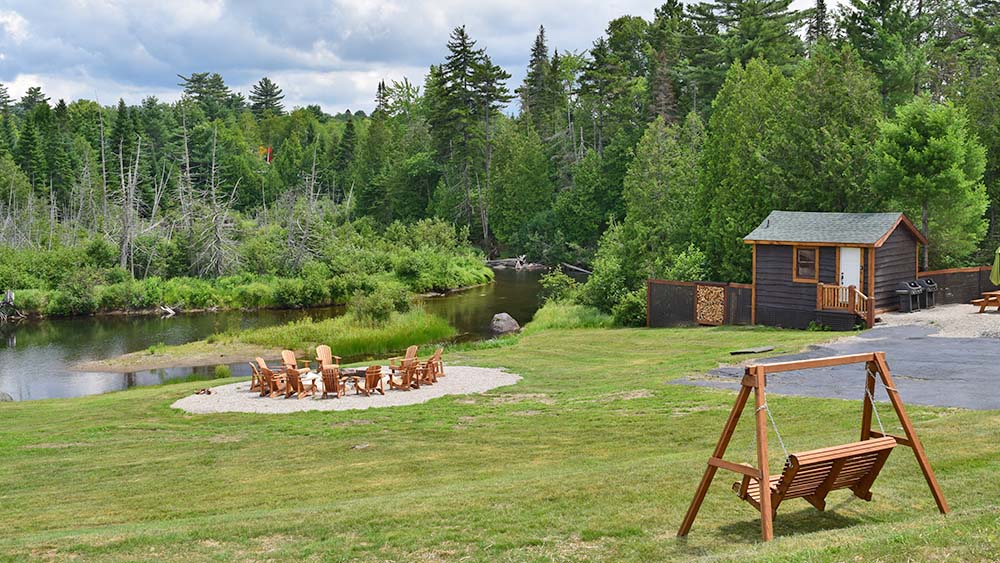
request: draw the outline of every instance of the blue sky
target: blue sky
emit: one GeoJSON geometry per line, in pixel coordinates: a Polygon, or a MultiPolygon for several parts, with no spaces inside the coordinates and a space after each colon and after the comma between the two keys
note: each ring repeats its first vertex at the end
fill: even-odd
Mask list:
{"type": "MultiPolygon", "coordinates": [[[[29,86],[39,86],[54,99],[96,98],[109,105],[121,97],[133,104],[150,93],[168,101],[179,97],[176,75],[202,71],[220,71],[231,87],[244,92],[264,74],[283,87],[288,107],[319,103],[330,114],[347,109],[370,109],[377,81],[407,78],[421,85],[428,66],[443,60],[448,34],[456,26],[465,24],[469,32],[512,77],[512,87],[520,82],[539,23],[545,25],[551,49],[583,51],[600,35],[610,19],[626,13],[651,18],[658,1],[476,0],[267,0],[0,0],[0,81],[8,86],[11,95],[19,97],[29,86]]],[[[795,0],[797,7],[810,6],[811,0],[795,0]]]]}

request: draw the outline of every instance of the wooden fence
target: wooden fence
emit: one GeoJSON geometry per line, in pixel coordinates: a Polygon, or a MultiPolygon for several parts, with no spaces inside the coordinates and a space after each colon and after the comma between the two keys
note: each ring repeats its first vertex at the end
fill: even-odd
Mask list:
{"type": "Polygon", "coordinates": [[[961,303],[968,303],[973,299],[980,297],[982,292],[997,290],[998,286],[994,285],[989,279],[991,269],[990,265],[977,267],[960,268],[920,272],[917,278],[932,278],[939,287],[935,297],[938,304],[961,303]]]}
{"type": "Polygon", "coordinates": [[[647,327],[662,327],[696,325],[719,325],[726,324],[749,325],[752,321],[752,286],[748,284],[707,282],[690,282],[651,279],[647,281],[647,327]]]}

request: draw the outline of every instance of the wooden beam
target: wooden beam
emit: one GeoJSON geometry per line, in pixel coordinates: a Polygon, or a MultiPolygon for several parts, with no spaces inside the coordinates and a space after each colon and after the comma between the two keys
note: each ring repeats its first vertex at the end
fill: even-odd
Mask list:
{"type": "MultiPolygon", "coordinates": [[[[711,457],[721,459],[724,455],[751,392],[751,388],[743,386],[738,394],[735,402],[728,417],[715,449],[711,457]]],[[[696,490],[695,495],[678,531],[678,536],[683,537],[687,535],[693,524],[698,512],[717,470],[716,466],[708,464],[701,480],[696,490]]]]}
{"type": "Polygon", "coordinates": [[[875,353],[863,353],[861,354],[847,355],[824,358],[791,361],[767,364],[759,364],[750,366],[751,368],[758,367],[762,369],[763,373],[767,374],[806,369],[818,368],[869,362],[875,360],[875,353]]]}
{"type": "Polygon", "coordinates": [[[846,247],[867,248],[874,247],[873,243],[838,242],[824,242],[802,241],[782,241],[760,240],[744,240],[745,244],[773,245],[788,246],[793,246],[797,245],[804,246],[839,247],[843,246],[846,247]]]}
{"type": "Polygon", "coordinates": [[[908,440],[912,442],[910,446],[914,453],[921,470],[930,489],[940,512],[944,514],[949,513],[949,508],[934,474],[921,442],[917,436],[896,388],[883,352],[878,352],[874,354],[880,376],[908,440]]]}
{"type": "Polygon", "coordinates": [[[740,474],[745,475],[759,479],[761,478],[760,472],[752,466],[745,464],[731,462],[717,457],[711,457],[708,462],[708,464],[718,468],[725,469],[740,474]]]}
{"type": "Polygon", "coordinates": [[[768,462],[767,425],[766,401],[764,379],[765,375],[761,367],[751,368],[757,379],[757,385],[754,389],[758,468],[762,477],[758,481],[761,522],[761,532],[763,541],[769,541],[773,539],[773,522],[774,514],[772,508],[768,462]]]}
{"type": "Polygon", "coordinates": [[[912,443],[907,438],[900,436],[892,434],[884,433],[877,431],[872,430],[869,435],[873,438],[890,437],[896,440],[897,444],[898,444],[913,448],[912,443]]]}

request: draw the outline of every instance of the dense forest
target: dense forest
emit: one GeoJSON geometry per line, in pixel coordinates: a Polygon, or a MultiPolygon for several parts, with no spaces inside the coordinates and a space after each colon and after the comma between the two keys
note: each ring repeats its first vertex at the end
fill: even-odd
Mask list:
{"type": "Polygon", "coordinates": [[[228,305],[289,306],[336,302],[386,276],[416,292],[482,282],[481,256],[526,254],[533,260],[582,264],[595,270],[577,299],[602,309],[637,313],[642,282],[647,276],[747,281],[751,253],[740,240],[772,209],[835,211],[905,211],[931,240],[923,255],[924,267],[967,265],[985,260],[1000,240],[1000,8],[991,0],[854,0],[832,13],[821,0],[805,12],[790,9],[791,0],[722,0],[692,4],[669,0],[649,15],[615,18],[585,53],[557,49],[539,27],[523,82],[517,86],[462,26],[451,32],[445,60],[431,66],[420,84],[406,79],[378,84],[373,112],[326,113],[319,107],[285,108],[281,87],[265,76],[246,95],[232,90],[216,72],[179,76],[180,100],[169,104],[150,96],[137,105],[103,106],[93,100],[51,101],[39,87],[14,100],[0,84],[0,275],[0,286],[54,292],[45,299],[70,299],[50,312],[85,312],[169,301],[162,286],[177,277],[237,294],[263,279],[295,287],[290,296],[262,289],[253,298],[233,297],[228,305]],[[127,284],[115,299],[92,295],[81,306],[67,296],[101,285],[127,284]],[[159,287],[155,296],[135,297],[142,283],[159,287]],[[317,285],[303,280],[323,281],[320,295],[302,296],[317,285]]]}

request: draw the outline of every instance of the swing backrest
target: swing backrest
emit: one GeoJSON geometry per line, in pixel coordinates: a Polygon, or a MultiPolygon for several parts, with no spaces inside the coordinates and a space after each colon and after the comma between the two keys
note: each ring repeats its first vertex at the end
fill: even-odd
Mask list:
{"type": "MultiPolygon", "coordinates": [[[[870,488],[896,443],[894,438],[884,437],[802,452],[789,455],[782,474],[769,477],[769,482],[772,498],[772,509],[776,510],[781,501],[792,498],[805,498],[822,511],[826,495],[833,490],[849,488],[860,498],[871,500],[870,488]]],[[[741,496],[759,508],[759,494],[756,479],[746,478],[733,486],[741,496]]]]}

